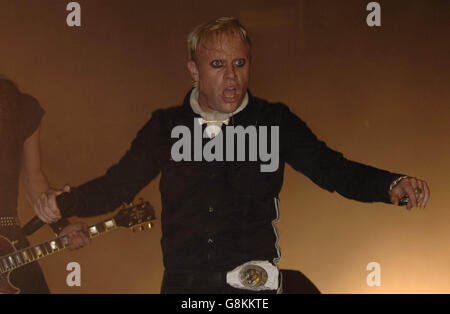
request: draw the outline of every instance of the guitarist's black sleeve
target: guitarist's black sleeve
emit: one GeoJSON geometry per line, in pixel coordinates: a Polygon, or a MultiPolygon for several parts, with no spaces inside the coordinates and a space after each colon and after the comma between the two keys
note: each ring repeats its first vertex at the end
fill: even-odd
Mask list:
{"type": "Polygon", "coordinates": [[[82,217],[94,216],[106,213],[115,209],[125,202],[130,203],[139,191],[143,189],[149,182],[157,176],[163,165],[168,159],[167,153],[168,147],[167,135],[162,133],[165,131],[163,120],[163,110],[158,110],[153,113],[151,118],[138,133],[131,146],[119,162],[108,169],[105,175],[92,180],[77,187],[72,188],[70,193],[64,193],[58,196],[56,200],[63,216],[64,217],[75,215],[82,217]]]}
{"type": "Polygon", "coordinates": [[[383,170],[347,159],[342,154],[330,148],[322,141],[318,140],[308,126],[298,117],[289,110],[287,106],[283,105],[280,114],[281,152],[284,160],[292,166],[296,170],[305,175],[322,188],[332,192],[337,192],[347,198],[365,202],[380,202],[391,203],[388,191],[390,185],[394,180],[403,175],[383,170]]]}

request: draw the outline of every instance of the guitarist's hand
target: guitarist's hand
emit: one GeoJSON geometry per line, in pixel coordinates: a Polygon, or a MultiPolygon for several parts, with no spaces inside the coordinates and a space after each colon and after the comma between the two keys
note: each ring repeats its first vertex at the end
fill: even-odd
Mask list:
{"type": "Polygon", "coordinates": [[[57,190],[51,189],[41,194],[39,198],[35,201],[34,208],[35,212],[39,219],[46,223],[53,223],[61,219],[61,214],[60,210],[57,205],[56,198],[59,195],[65,192],[70,192],[70,186],[65,185],[62,190],[57,190]]]}
{"type": "Polygon", "coordinates": [[[68,236],[69,242],[69,247],[71,250],[75,250],[83,247],[90,243],[90,239],[88,235],[88,227],[86,223],[79,222],[77,223],[73,223],[67,226],[62,230],[60,234],[61,236],[66,235],[68,236]]]}

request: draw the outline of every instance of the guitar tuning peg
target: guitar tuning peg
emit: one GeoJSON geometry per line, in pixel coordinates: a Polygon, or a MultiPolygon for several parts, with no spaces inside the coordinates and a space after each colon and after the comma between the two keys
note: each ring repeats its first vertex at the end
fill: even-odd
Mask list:
{"type": "Polygon", "coordinates": [[[148,223],[148,228],[151,229],[152,227],[152,223],[148,223]]]}

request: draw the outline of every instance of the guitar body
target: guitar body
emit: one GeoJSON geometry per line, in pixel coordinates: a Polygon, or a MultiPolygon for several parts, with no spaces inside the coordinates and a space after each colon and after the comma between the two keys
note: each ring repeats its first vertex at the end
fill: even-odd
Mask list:
{"type": "MultiPolygon", "coordinates": [[[[9,278],[10,272],[6,272],[6,273],[0,275],[0,294],[16,294],[20,293],[20,290],[11,283],[9,278]]],[[[16,251],[15,247],[14,246],[8,239],[3,236],[0,235],[0,257],[6,255],[8,255],[16,251]]]]}

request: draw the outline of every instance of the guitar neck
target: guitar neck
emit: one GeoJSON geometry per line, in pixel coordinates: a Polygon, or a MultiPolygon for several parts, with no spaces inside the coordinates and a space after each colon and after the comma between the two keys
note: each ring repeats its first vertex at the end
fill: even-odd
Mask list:
{"type": "MultiPolygon", "coordinates": [[[[0,257],[0,274],[8,273],[13,270],[48,256],[64,250],[69,247],[69,240],[67,236],[61,236],[49,241],[48,241],[16,251],[13,253],[0,257]]],[[[102,222],[89,226],[88,231],[89,236],[91,239],[101,235],[109,231],[116,229],[117,227],[115,220],[112,218],[102,222]]]]}

